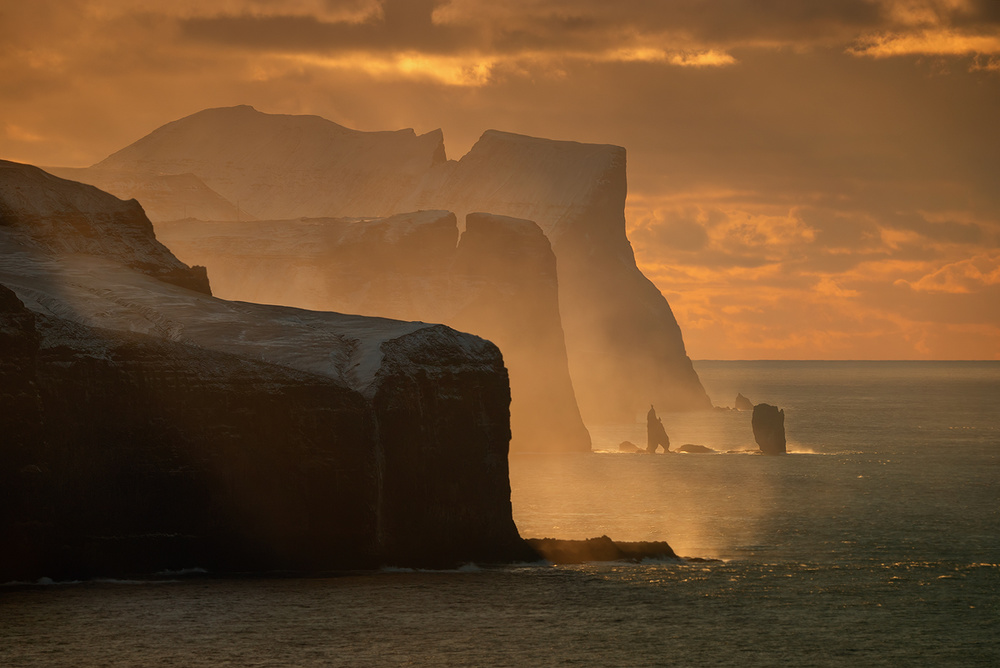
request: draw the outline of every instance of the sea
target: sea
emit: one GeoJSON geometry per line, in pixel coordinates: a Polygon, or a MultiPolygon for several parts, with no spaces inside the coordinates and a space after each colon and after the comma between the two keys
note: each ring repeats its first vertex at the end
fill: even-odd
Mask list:
{"type": "Polygon", "coordinates": [[[755,454],[749,413],[725,409],[692,413],[660,412],[674,447],[688,443],[706,446],[714,453],[653,455],[619,452],[622,440],[645,445],[645,406],[637,406],[634,422],[591,427],[595,452],[575,455],[517,455],[510,459],[513,515],[523,537],[581,538],[605,535],[624,541],[666,540],[686,559],[638,563],[468,565],[453,571],[387,570],[322,578],[219,579],[197,570],[129,581],[9,583],[0,587],[0,666],[1000,666],[1000,362],[699,361],[694,364],[714,405],[733,406],[737,394],[784,409],[789,455],[771,457],[755,454]]]}

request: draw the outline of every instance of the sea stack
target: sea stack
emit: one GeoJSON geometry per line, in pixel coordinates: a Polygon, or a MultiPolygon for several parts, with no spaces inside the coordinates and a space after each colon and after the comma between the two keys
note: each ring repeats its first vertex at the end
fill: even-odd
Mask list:
{"type": "Polygon", "coordinates": [[[752,418],[752,428],[755,440],[764,455],[780,455],[786,453],[786,442],[784,424],[784,411],[772,405],[762,403],[754,406],[752,418]]]}

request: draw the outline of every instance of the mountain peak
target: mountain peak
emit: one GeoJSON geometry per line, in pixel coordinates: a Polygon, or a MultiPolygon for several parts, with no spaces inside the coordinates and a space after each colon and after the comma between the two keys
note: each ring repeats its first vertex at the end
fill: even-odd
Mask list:
{"type": "Polygon", "coordinates": [[[165,125],[93,166],[102,170],[158,175],[194,173],[210,188],[251,216],[260,219],[314,215],[316,211],[343,216],[381,216],[396,213],[396,202],[417,189],[430,168],[446,161],[441,129],[417,135],[413,129],[370,132],[349,129],[318,116],[269,114],[244,106],[207,109],[165,125]]]}

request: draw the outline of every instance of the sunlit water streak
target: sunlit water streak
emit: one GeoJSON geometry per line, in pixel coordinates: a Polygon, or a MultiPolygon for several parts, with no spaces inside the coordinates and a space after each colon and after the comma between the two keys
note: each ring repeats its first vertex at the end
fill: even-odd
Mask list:
{"type": "MultiPolygon", "coordinates": [[[[517,566],[438,573],[398,571],[314,580],[212,580],[7,586],[0,589],[0,666],[98,665],[259,666],[522,665],[922,665],[991,666],[1000,663],[1000,363],[752,363],[700,362],[696,366],[715,404],[731,405],[737,393],[785,408],[791,455],[775,458],[747,454],[665,455],[619,454],[621,440],[644,443],[643,406],[635,423],[593,428],[596,454],[580,456],[521,456],[511,459],[514,514],[523,535],[581,538],[605,534],[621,540],[668,540],[681,554],[725,559],[708,564],[596,564],[574,567],[517,566]]],[[[748,414],[727,411],[693,415],[662,414],[674,445],[697,442],[723,452],[753,447],[748,414]]]]}

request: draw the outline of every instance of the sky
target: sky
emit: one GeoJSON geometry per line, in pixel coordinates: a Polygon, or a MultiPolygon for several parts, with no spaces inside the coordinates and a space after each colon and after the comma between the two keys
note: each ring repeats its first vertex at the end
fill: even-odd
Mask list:
{"type": "Polygon", "coordinates": [[[427,0],[0,0],[0,158],[46,166],[87,166],[167,123],[205,108],[246,104],[268,113],[315,114],[358,130],[443,129],[449,158],[460,158],[487,128],[543,137],[620,145],[628,150],[627,230],[640,267],[671,303],[692,359],[1000,359],[1000,3],[996,0],[427,0]]]}

